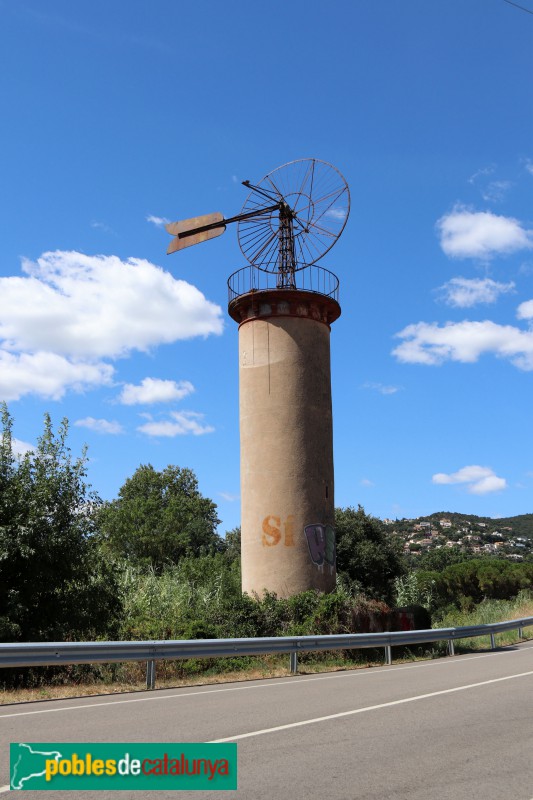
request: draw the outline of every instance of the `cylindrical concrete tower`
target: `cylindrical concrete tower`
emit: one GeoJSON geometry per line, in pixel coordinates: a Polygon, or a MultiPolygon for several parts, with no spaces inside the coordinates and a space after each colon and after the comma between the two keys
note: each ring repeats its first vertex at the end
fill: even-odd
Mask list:
{"type": "Polygon", "coordinates": [[[292,161],[268,173],[257,185],[243,181],[250,192],[239,215],[226,219],[220,212],[167,224],[165,229],[174,237],[166,252],[172,253],[220,235],[229,223],[237,222],[239,246],[249,265],[229,278],[229,314],[239,325],[241,478],[241,543],[243,592],[262,595],[266,590],[284,598],[308,589],[330,591],[335,587],[336,572],[329,327],[340,315],[337,276],[316,264],[334,245],[346,225],[350,208],[349,187],[340,172],[329,163],[312,158],[292,161]]]}
{"type": "Polygon", "coordinates": [[[311,588],[330,592],[335,585],[334,485],[330,364],[330,324],[340,316],[337,277],[320,267],[312,266],[296,273],[296,283],[289,288],[276,288],[276,275],[268,276],[251,267],[240,270],[230,278],[229,314],[239,325],[239,359],[240,403],[242,588],[249,594],[271,591],[283,598],[311,588]],[[273,284],[272,288],[255,288],[262,283],[273,284]],[[319,291],[308,286],[320,286],[319,291]]]}

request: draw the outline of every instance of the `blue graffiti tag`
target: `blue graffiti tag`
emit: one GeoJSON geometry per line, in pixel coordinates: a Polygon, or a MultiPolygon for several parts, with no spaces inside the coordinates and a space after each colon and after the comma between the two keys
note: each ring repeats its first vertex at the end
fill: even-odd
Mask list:
{"type": "Polygon", "coordinates": [[[305,526],[304,530],[308,545],[311,558],[314,564],[321,566],[324,562],[333,567],[336,562],[336,553],[335,532],[333,526],[329,525],[315,524],[305,526]]]}

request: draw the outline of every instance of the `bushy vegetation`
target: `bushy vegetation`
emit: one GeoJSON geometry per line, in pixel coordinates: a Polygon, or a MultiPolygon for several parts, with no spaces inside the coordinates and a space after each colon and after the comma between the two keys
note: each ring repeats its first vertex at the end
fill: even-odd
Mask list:
{"type": "Polygon", "coordinates": [[[380,521],[366,514],[360,505],[357,510],[351,507],[344,509],[336,509],[335,522],[337,549],[337,572],[343,582],[355,592],[362,592],[371,597],[387,601],[392,601],[394,590],[394,579],[405,572],[405,564],[397,543],[389,537],[380,521]]]}
{"type": "MultiPolygon", "coordinates": [[[[218,533],[217,505],[201,495],[193,471],[170,465],[159,472],[150,465],[141,465],[125,483],[115,501],[103,504],[87,483],[87,456],[73,458],[67,445],[68,423],[64,420],[55,434],[48,414],[36,449],[18,458],[13,450],[13,420],[4,404],[0,445],[0,641],[189,639],[328,634],[393,629],[398,621],[390,609],[394,606],[415,608],[420,627],[430,625],[429,611],[436,622],[445,625],[476,608],[496,610],[488,601],[506,601],[533,587],[533,563],[513,563],[495,558],[459,559],[448,550],[421,557],[416,571],[410,570],[396,538],[390,536],[382,522],[368,515],[362,507],[336,510],[338,584],[335,592],[325,595],[311,590],[283,600],[270,593],[260,598],[241,594],[239,527],[222,537],[218,533]]],[[[2,679],[13,683],[82,678],[91,673],[115,675],[119,667],[97,668],[84,666],[51,670],[2,673],[2,679]]],[[[179,664],[178,671],[225,669],[224,661],[179,664]]],[[[242,668],[252,663],[249,658],[230,662],[242,668]]],[[[327,655],[305,657],[320,661],[327,655]]]]}
{"type": "Polygon", "coordinates": [[[434,620],[447,612],[456,609],[471,610],[478,604],[488,600],[504,600],[516,597],[520,591],[533,588],[533,566],[532,562],[514,563],[496,558],[487,557],[471,559],[452,564],[439,571],[430,571],[420,570],[410,573],[409,585],[405,588],[410,590],[414,602],[419,602],[433,612],[434,620]]]}
{"type": "Polygon", "coordinates": [[[307,591],[283,600],[268,592],[261,598],[241,594],[239,563],[228,559],[224,553],[210,556],[183,559],[177,566],[168,568],[161,574],[129,569],[124,571],[122,581],[124,609],[121,639],[156,639],[221,638],[346,633],[358,628],[362,631],[391,610],[385,603],[361,595],[353,596],[341,587],[334,593],[325,594],[315,591],[307,591]]]}
{"type": "MultiPolygon", "coordinates": [[[[493,623],[513,619],[518,619],[533,616],[533,590],[521,590],[516,597],[509,599],[486,599],[467,611],[454,607],[443,613],[439,618],[438,627],[460,627],[493,623]]],[[[455,650],[459,652],[474,649],[488,649],[491,645],[490,636],[459,640],[455,645],[455,650]]],[[[498,645],[515,644],[518,640],[518,633],[516,630],[498,634],[498,645]]]]}
{"type": "Polygon", "coordinates": [[[86,483],[86,455],[72,459],[67,443],[68,426],[65,419],[55,435],[49,415],[45,417],[44,431],[34,451],[27,452],[22,459],[13,453],[12,420],[5,405],[1,409],[3,430],[0,442],[0,641],[70,640],[115,632],[120,611],[114,567],[103,558],[95,541],[95,510],[100,502],[86,483]]]}

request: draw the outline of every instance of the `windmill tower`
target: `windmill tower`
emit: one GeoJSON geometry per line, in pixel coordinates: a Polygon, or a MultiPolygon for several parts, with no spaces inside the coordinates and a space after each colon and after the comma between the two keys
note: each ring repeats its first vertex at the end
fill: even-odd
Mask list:
{"type": "Polygon", "coordinates": [[[242,591],[260,595],[269,590],[283,598],[308,589],[331,591],[335,586],[334,484],[330,363],[330,326],[340,315],[337,276],[315,263],[332,247],[344,228],[349,212],[349,187],[335,167],[315,159],[303,159],[285,165],[266,175],[256,186],[244,181],[250,192],[240,214],[226,221],[220,213],[168,225],[166,230],[175,236],[168,253],[221,234],[228,222],[237,222],[239,245],[249,264],[229,277],[229,315],[239,324],[239,386],[240,402],[242,591]]]}

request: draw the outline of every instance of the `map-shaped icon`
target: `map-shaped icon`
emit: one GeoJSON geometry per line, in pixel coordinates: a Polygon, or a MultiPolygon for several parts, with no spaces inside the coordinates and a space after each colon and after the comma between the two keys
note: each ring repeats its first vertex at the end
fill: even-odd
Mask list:
{"type": "Polygon", "coordinates": [[[35,745],[23,743],[11,744],[11,769],[10,786],[12,790],[32,789],[32,785],[25,785],[34,778],[44,778],[46,770],[46,762],[52,759],[58,761],[63,755],[57,751],[45,751],[34,749],[35,745]]]}

